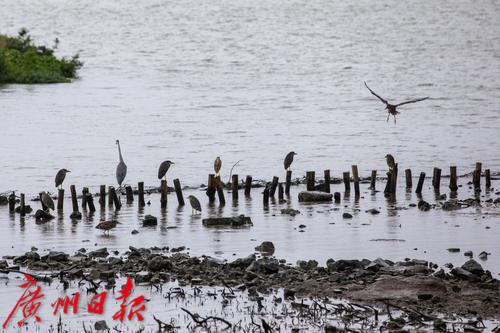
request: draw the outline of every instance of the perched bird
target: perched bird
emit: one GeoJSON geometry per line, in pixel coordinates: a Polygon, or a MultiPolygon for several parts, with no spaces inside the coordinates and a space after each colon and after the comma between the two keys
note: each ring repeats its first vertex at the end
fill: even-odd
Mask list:
{"type": "Polygon", "coordinates": [[[61,190],[62,188],[62,184],[66,176],[66,174],[70,172],[70,171],[64,168],[58,171],[55,177],[55,187],[61,186],[61,190]]]}
{"type": "Polygon", "coordinates": [[[386,104],[386,108],[388,111],[387,121],[389,121],[390,114],[394,116],[394,123],[396,123],[396,115],[400,113],[395,109],[398,107],[406,104],[413,103],[425,100],[429,98],[430,97],[420,98],[416,99],[407,101],[397,104],[392,104],[388,103],[388,101],[378,95],[372,90],[369,88],[366,82],[364,82],[364,83],[366,87],[372,94],[378,98],[385,104],[386,104]]]}
{"type": "Polygon", "coordinates": [[[120,188],[126,176],[127,172],[127,167],[123,160],[119,140],[116,140],[116,144],[118,145],[119,159],[120,160],[117,166],[116,171],[116,178],[120,188]]]}
{"type": "Polygon", "coordinates": [[[166,180],[166,174],[172,164],[176,164],[175,163],[168,160],[163,162],[162,162],[159,167],[158,174],[158,179],[160,179],[164,177],[165,177],[166,180]]]}
{"type": "Polygon", "coordinates": [[[293,161],[294,156],[297,155],[296,153],[292,151],[287,154],[284,160],[284,167],[286,171],[290,170],[290,167],[293,161]]]}
{"type": "Polygon", "coordinates": [[[385,157],[390,170],[396,169],[395,168],[395,161],[394,157],[390,154],[387,154],[385,157]]]}
{"type": "Polygon", "coordinates": [[[53,200],[47,192],[42,192],[41,197],[41,202],[48,208],[54,210],[55,208],[54,202],[53,200]]]}
{"type": "Polygon", "coordinates": [[[220,176],[219,174],[221,169],[222,163],[222,162],[219,156],[215,159],[214,163],[214,167],[215,175],[216,177],[220,176]]]}
{"type": "Polygon", "coordinates": [[[195,196],[191,195],[190,194],[187,198],[189,201],[192,208],[192,212],[193,216],[196,212],[201,212],[202,210],[201,205],[199,201],[195,196]]]}
{"type": "Polygon", "coordinates": [[[116,228],[115,227],[121,223],[115,220],[108,220],[110,221],[106,221],[99,223],[96,227],[96,229],[103,230],[105,234],[107,231],[109,236],[109,230],[116,228]]]}

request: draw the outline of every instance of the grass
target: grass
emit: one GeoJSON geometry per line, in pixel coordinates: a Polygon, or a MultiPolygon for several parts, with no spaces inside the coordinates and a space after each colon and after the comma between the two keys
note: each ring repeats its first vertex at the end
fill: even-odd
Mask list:
{"type": "Polygon", "coordinates": [[[57,47],[59,42],[56,38],[54,48],[49,48],[45,46],[38,46],[34,44],[27,30],[22,29],[16,37],[12,37],[0,34],[0,83],[38,84],[39,83],[58,83],[69,82],[76,77],[78,69],[83,65],[77,54],[71,58],[58,58],[54,55],[54,51],[57,47]]]}

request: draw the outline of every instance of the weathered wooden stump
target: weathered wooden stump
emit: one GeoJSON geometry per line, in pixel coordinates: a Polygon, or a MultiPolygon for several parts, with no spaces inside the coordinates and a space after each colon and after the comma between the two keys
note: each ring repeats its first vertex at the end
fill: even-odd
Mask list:
{"type": "Polygon", "coordinates": [[[419,178],[416,190],[417,195],[418,194],[422,193],[422,190],[426,174],[424,173],[426,172],[421,172],[419,178]]]}
{"type": "Polygon", "coordinates": [[[292,172],[291,170],[287,170],[286,175],[285,192],[286,195],[290,195],[290,188],[291,184],[292,172]]]}
{"type": "Polygon", "coordinates": [[[173,181],[179,207],[180,206],[184,206],[185,204],[183,196],[182,189],[180,182],[181,181],[177,178],[173,181]]]}
{"type": "Polygon", "coordinates": [[[145,206],[144,191],[144,182],[138,182],[138,204],[139,208],[141,208],[145,206]]]}
{"type": "Polygon", "coordinates": [[[360,194],[359,178],[358,169],[357,165],[352,165],[353,182],[354,184],[355,196],[359,196],[360,194]]]}
{"type": "Polygon", "coordinates": [[[330,174],[330,170],[328,169],[326,170],[324,170],[324,189],[323,189],[326,193],[330,193],[330,183],[331,179],[330,174]]]}
{"type": "Polygon", "coordinates": [[[59,189],[58,192],[57,208],[60,212],[61,211],[63,210],[64,200],[64,189],[59,189]]]}
{"type": "Polygon", "coordinates": [[[274,175],[271,185],[270,192],[270,196],[273,197],[274,197],[278,184],[279,180],[279,177],[275,176],[274,175]]]}
{"type": "Polygon", "coordinates": [[[450,180],[449,189],[454,192],[458,190],[457,179],[457,167],[455,166],[450,166],[450,180]]]}
{"type": "Polygon", "coordinates": [[[307,171],[306,174],[306,185],[307,191],[314,191],[315,189],[315,172],[313,171],[307,171]]]}
{"type": "Polygon", "coordinates": [[[350,193],[350,173],[348,172],[343,172],[343,180],[345,187],[345,193],[348,194],[350,193]]]}
{"type": "Polygon", "coordinates": [[[252,180],[252,176],[248,175],[246,176],[245,185],[245,196],[250,196],[251,192],[252,180]]]}
{"type": "Polygon", "coordinates": [[[232,175],[232,197],[233,201],[237,201],[238,200],[239,182],[238,175],[236,174],[234,175],[232,175]]]}
{"type": "Polygon", "coordinates": [[[126,203],[128,204],[132,204],[134,200],[132,187],[131,186],[127,186],[125,187],[126,193],[126,203]]]}

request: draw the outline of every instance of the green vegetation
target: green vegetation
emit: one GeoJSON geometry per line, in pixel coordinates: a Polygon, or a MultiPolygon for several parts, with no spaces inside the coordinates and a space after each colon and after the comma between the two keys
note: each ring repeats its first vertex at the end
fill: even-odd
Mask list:
{"type": "Polygon", "coordinates": [[[18,83],[23,84],[54,83],[69,82],[71,79],[76,77],[77,71],[82,65],[77,54],[69,59],[63,58],[59,59],[54,56],[54,51],[58,45],[58,39],[55,40],[55,44],[53,48],[49,48],[45,46],[38,46],[34,44],[26,29],[22,29],[16,38],[0,34],[0,83],[18,83]]]}

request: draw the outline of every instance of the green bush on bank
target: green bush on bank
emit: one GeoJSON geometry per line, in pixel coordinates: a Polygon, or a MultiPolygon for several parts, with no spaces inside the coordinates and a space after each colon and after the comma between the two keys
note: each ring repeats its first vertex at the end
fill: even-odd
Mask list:
{"type": "Polygon", "coordinates": [[[26,30],[22,29],[17,37],[12,37],[4,35],[0,35],[0,83],[16,83],[25,84],[48,83],[56,83],[67,82],[76,77],[77,71],[83,65],[77,55],[69,59],[63,58],[58,59],[54,55],[54,51],[57,47],[58,42],[57,38],[53,48],[49,48],[45,46],[38,46],[34,44],[30,36],[26,30]]]}

